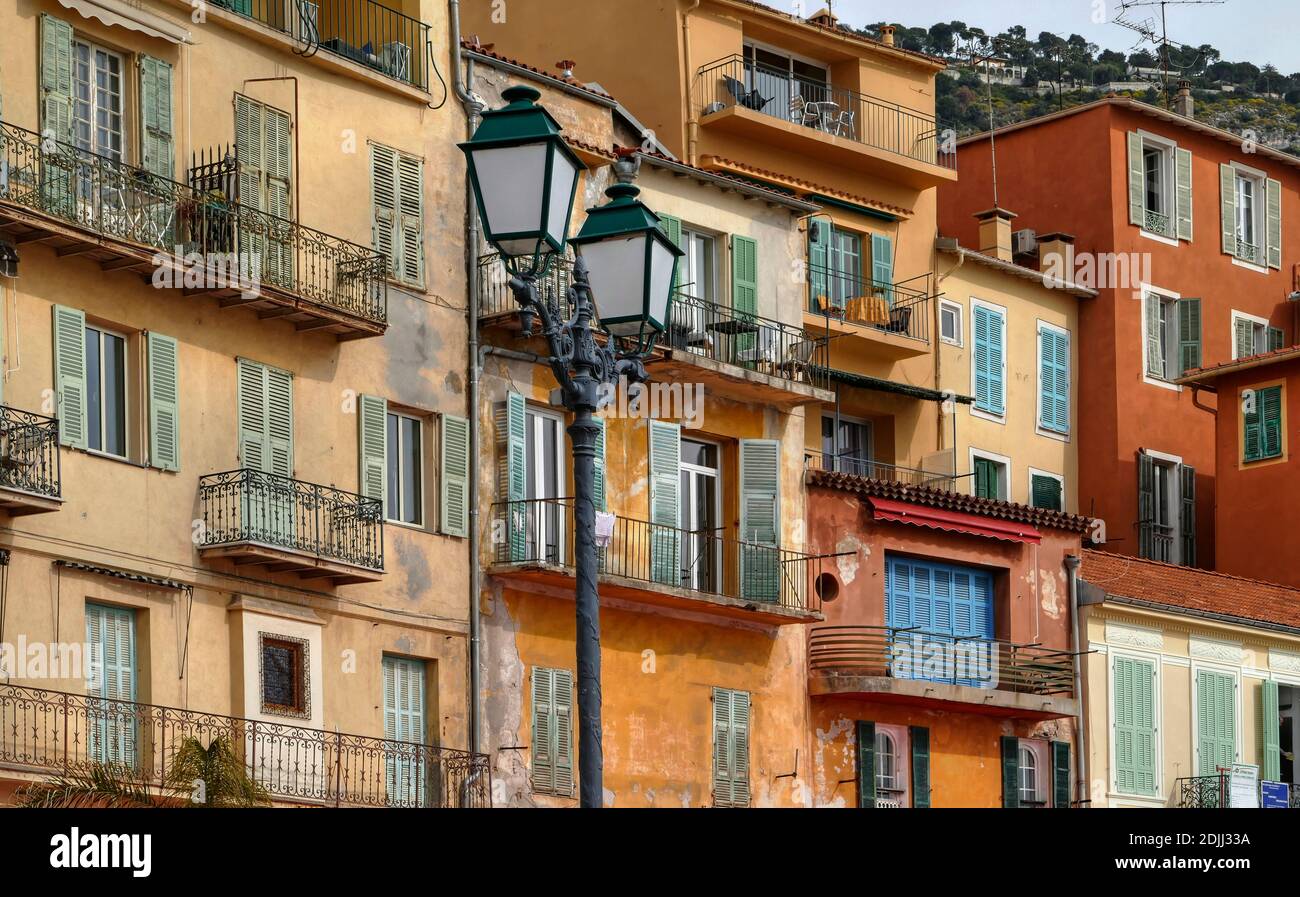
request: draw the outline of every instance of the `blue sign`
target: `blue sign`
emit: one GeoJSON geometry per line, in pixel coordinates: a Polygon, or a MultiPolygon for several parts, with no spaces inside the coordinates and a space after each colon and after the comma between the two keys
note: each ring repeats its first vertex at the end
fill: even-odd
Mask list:
{"type": "Polygon", "coordinates": [[[1267,781],[1262,781],[1260,785],[1261,789],[1261,808],[1289,808],[1290,787],[1287,783],[1267,781]]]}

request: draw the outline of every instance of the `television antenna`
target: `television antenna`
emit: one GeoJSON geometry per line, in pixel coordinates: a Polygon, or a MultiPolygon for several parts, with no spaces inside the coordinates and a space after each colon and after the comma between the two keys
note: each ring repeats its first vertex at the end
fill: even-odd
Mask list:
{"type": "Polygon", "coordinates": [[[1139,35],[1139,43],[1148,42],[1156,48],[1166,109],[1170,106],[1169,76],[1171,68],[1176,68],[1180,71],[1195,64],[1199,54],[1198,48],[1169,39],[1167,22],[1167,6],[1223,5],[1227,0],[1120,0],[1119,7],[1112,23],[1128,29],[1139,35]],[[1173,65],[1173,49],[1191,52],[1198,55],[1184,65],[1173,65]],[[1147,10],[1153,10],[1159,6],[1159,22],[1151,15],[1144,15],[1147,10]]]}

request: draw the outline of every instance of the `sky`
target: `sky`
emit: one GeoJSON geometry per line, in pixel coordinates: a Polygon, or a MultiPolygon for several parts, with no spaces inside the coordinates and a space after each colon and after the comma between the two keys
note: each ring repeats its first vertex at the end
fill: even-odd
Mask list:
{"type": "MultiPolygon", "coordinates": [[[[994,35],[1017,23],[1024,26],[1032,39],[1042,31],[1052,31],[1066,37],[1075,32],[1101,48],[1129,53],[1140,38],[1136,33],[1111,23],[1119,6],[1118,0],[907,0],[903,3],[874,0],[831,0],[842,23],[859,27],[878,21],[897,21],[910,27],[928,27],[936,22],[958,20],[994,35]],[[1094,15],[1104,21],[1101,25],[1094,22],[1094,15]]],[[[1296,0],[1229,0],[1219,5],[1181,5],[1170,2],[1166,11],[1170,39],[1195,46],[1207,43],[1219,50],[1226,61],[1250,61],[1260,67],[1269,62],[1284,74],[1300,72],[1300,45],[1295,36],[1300,29],[1300,2],[1296,0]]],[[[1135,7],[1125,16],[1133,21],[1160,20],[1160,5],[1135,7]]],[[[826,5],[825,0],[765,0],[770,6],[794,8],[796,3],[804,3],[810,15],[826,5]]]]}

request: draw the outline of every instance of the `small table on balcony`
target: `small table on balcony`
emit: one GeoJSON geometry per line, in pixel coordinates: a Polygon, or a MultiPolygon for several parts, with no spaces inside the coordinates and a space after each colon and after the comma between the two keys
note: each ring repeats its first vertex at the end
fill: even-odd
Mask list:
{"type": "Polygon", "coordinates": [[[734,364],[743,364],[748,363],[738,357],[738,348],[736,344],[736,338],[743,335],[759,333],[760,327],[755,323],[737,318],[709,323],[705,328],[709,331],[722,335],[726,340],[723,346],[720,355],[721,360],[734,364]]]}

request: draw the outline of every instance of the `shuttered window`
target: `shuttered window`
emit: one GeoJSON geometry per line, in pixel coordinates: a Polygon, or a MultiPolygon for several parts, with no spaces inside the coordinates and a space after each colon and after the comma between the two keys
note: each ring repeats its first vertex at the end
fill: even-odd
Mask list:
{"type": "Polygon", "coordinates": [[[179,381],[179,351],[177,342],[174,338],[150,331],[147,335],[147,379],[149,410],[149,460],[151,465],[161,469],[175,471],[179,470],[180,450],[179,405],[180,400],[179,381]]]}
{"type": "Polygon", "coordinates": [[[974,328],[973,378],[975,383],[975,408],[990,414],[1001,416],[1005,411],[1004,361],[1005,357],[1005,317],[1003,312],[977,303],[973,308],[974,328]]]}
{"type": "Polygon", "coordinates": [[[1113,706],[1115,789],[1122,793],[1152,795],[1156,793],[1156,769],[1155,668],[1152,662],[1115,654],[1113,661],[1113,706]]]}
{"type": "Polygon", "coordinates": [[[497,475],[497,493],[500,500],[507,502],[506,532],[500,535],[505,541],[505,560],[518,563],[526,558],[528,539],[528,515],[524,503],[527,498],[527,448],[528,414],[525,399],[520,393],[510,392],[496,409],[497,475]]]}
{"type": "Polygon", "coordinates": [[[809,310],[816,312],[824,312],[833,307],[842,309],[844,305],[843,294],[837,291],[837,296],[833,296],[831,288],[830,249],[833,232],[833,224],[830,218],[823,217],[815,217],[808,220],[807,249],[809,272],[809,287],[810,293],[809,310]]]}
{"type": "Polygon", "coordinates": [[[980,498],[995,500],[1003,500],[1003,486],[1005,479],[1005,465],[991,459],[976,457],[973,463],[973,469],[975,484],[975,495],[980,498]]]}
{"type": "Polygon", "coordinates": [[[782,573],[779,550],[781,446],[778,440],[740,440],[740,538],[742,542],[740,558],[741,594],[744,598],[768,601],[779,600],[782,588],[782,573]]]}
{"type": "Polygon", "coordinates": [[[414,287],[422,287],[424,280],[423,181],[423,159],[377,144],[371,144],[372,212],[374,248],[388,258],[391,277],[414,287]]]}
{"type": "Polygon", "coordinates": [[[1204,776],[1217,775],[1220,768],[1230,768],[1236,759],[1236,678],[1231,674],[1212,670],[1202,669],[1197,671],[1195,681],[1196,689],[1197,775],[1204,776]]]}
{"type": "MultiPolygon", "coordinates": [[[[415,659],[384,656],[382,660],[384,723],[384,738],[389,741],[423,746],[427,742],[426,703],[426,664],[415,659]]],[[[425,772],[427,764],[421,753],[412,752],[386,752],[386,788],[389,804],[400,806],[427,806],[425,772]]]]}
{"type": "Polygon", "coordinates": [[[362,394],[358,400],[359,452],[359,492],[363,497],[381,500],[384,504],[385,516],[391,518],[393,504],[387,490],[388,467],[389,463],[387,440],[388,416],[386,399],[362,394]]]}
{"type": "Polygon", "coordinates": [[[750,696],[749,692],[718,688],[712,688],[713,712],[713,797],[715,807],[748,807],[750,800],[749,769],[750,711],[750,696]]]}
{"type": "Polygon", "coordinates": [[[733,234],[731,241],[732,308],[738,313],[753,315],[757,313],[757,242],[750,238],[733,234]]]}
{"type": "MultiPolygon", "coordinates": [[[[1282,781],[1280,740],[1281,720],[1279,714],[1279,684],[1272,680],[1265,680],[1260,683],[1260,740],[1261,778],[1266,781],[1282,781]]],[[[1288,717],[1287,726],[1293,722],[1288,717]]]]}
{"type": "Polygon", "coordinates": [[[85,347],[85,315],[80,309],[57,305],[53,309],[54,374],[61,443],[77,448],[87,449],[87,365],[85,347]]]}
{"type": "Polygon", "coordinates": [[[91,652],[86,691],[89,700],[86,719],[89,756],[93,761],[101,763],[118,763],[133,767],[136,761],[137,718],[127,705],[112,702],[135,702],[137,689],[135,613],[131,609],[87,603],[85,607],[86,639],[91,652]]]}
{"type": "MultiPolygon", "coordinates": [[[[660,220],[659,227],[673,245],[679,248],[683,248],[683,229],[681,220],[673,216],[660,213],[658,216],[660,220]]],[[[676,269],[672,286],[674,294],[681,287],[682,266],[679,264],[676,269]]]]}
{"type": "Polygon", "coordinates": [[[240,357],[237,361],[238,385],[238,443],[242,467],[286,477],[293,476],[293,402],[292,375],[288,372],[240,357]]]}
{"type": "Polygon", "coordinates": [[[534,791],[565,797],[572,797],[573,788],[572,755],[572,673],[567,670],[533,667],[531,688],[532,726],[532,784],[534,791]]]}
{"type": "Polygon", "coordinates": [[[1067,436],[1070,431],[1070,339],[1067,331],[1040,324],[1038,333],[1039,343],[1039,368],[1038,377],[1039,395],[1038,424],[1041,428],[1067,436]]]}
{"type": "MultiPolygon", "coordinates": [[[[241,205],[285,221],[292,218],[291,200],[292,192],[292,123],[288,113],[236,93],[235,102],[237,155],[239,163],[239,200],[241,205]]],[[[294,276],[293,248],[286,235],[287,228],[270,220],[266,229],[242,227],[239,251],[252,257],[248,261],[255,272],[259,271],[262,278],[281,287],[292,288],[294,276]]]]}
{"type": "Polygon", "coordinates": [[[652,419],[649,423],[649,450],[648,467],[650,498],[650,524],[651,577],[653,581],[668,585],[678,585],[681,581],[679,520],[680,522],[680,425],[652,419]]]}
{"type": "MultiPolygon", "coordinates": [[[[885,601],[887,626],[900,630],[913,629],[941,640],[963,638],[990,640],[994,634],[993,580],[991,575],[975,568],[919,561],[905,557],[887,556],[886,561],[885,601]]],[[[924,669],[913,669],[910,678],[927,679],[924,669]]],[[[975,686],[988,685],[974,680],[958,678],[957,683],[975,686]]]]}
{"type": "Polygon", "coordinates": [[[881,290],[887,302],[892,304],[894,297],[894,265],[892,240],[889,236],[880,234],[871,234],[871,259],[873,288],[881,290]]]}
{"type": "Polygon", "coordinates": [[[172,67],[166,62],[146,55],[139,58],[140,84],[139,93],[142,159],[142,167],[151,172],[165,178],[172,179],[174,174],[174,145],[172,99],[172,67]]]}
{"type": "Polygon", "coordinates": [[[1253,408],[1243,399],[1243,455],[1245,461],[1257,461],[1280,457],[1282,453],[1283,393],[1281,385],[1254,389],[1253,408]]]}
{"type": "Polygon", "coordinates": [[[1034,507],[1057,511],[1063,510],[1063,484],[1057,477],[1040,474],[1031,474],[1031,503],[1034,507]]]}
{"type": "Polygon", "coordinates": [[[470,464],[469,421],[465,418],[444,413],[441,417],[440,468],[440,529],[444,534],[462,537],[468,536],[469,522],[469,479],[471,475],[470,464]]]}
{"type": "Polygon", "coordinates": [[[73,77],[72,42],[73,30],[70,24],[47,14],[41,14],[41,48],[40,73],[42,130],[52,134],[55,140],[67,143],[73,143],[72,109],[73,77]]]}

